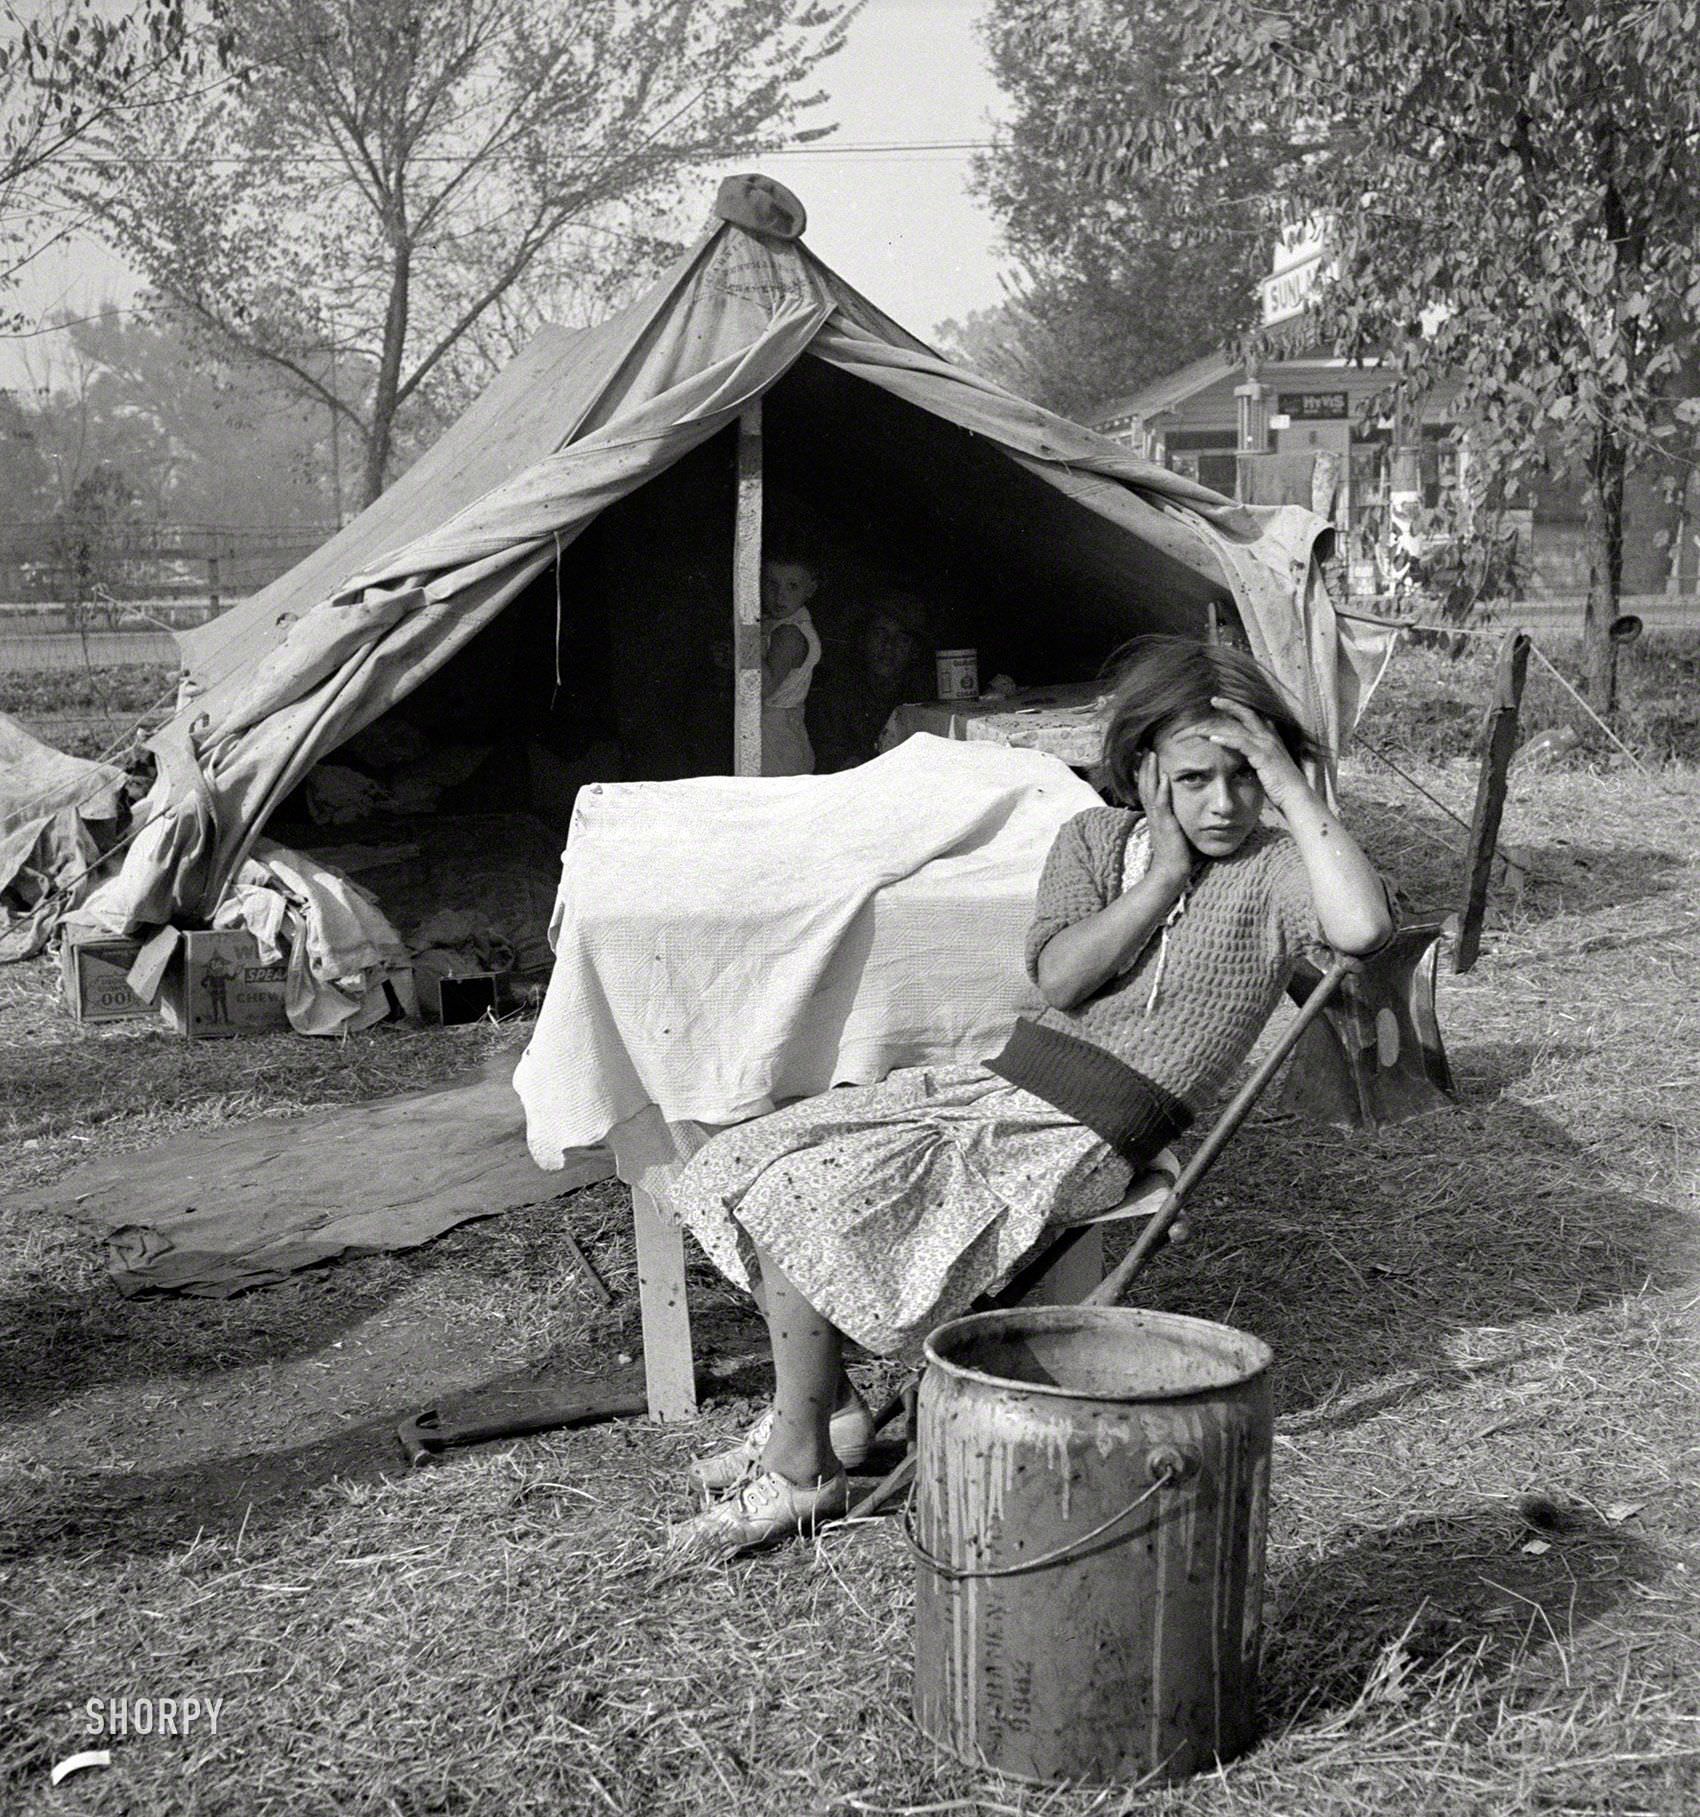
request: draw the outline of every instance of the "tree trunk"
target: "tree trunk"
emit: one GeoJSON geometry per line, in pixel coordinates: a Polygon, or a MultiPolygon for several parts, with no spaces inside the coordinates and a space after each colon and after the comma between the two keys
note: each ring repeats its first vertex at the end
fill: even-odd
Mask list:
{"type": "Polygon", "coordinates": [[[362,504],[370,506],[384,489],[393,440],[393,427],[409,313],[411,248],[405,241],[397,245],[378,369],[375,381],[370,426],[366,441],[362,504]]]}
{"type": "Polygon", "coordinates": [[[1596,434],[1584,486],[1585,539],[1589,571],[1589,586],[1584,619],[1584,653],[1587,697],[1595,710],[1606,716],[1616,708],[1616,646],[1609,633],[1617,616],[1621,591],[1625,457],[1620,443],[1604,429],[1596,434]]]}

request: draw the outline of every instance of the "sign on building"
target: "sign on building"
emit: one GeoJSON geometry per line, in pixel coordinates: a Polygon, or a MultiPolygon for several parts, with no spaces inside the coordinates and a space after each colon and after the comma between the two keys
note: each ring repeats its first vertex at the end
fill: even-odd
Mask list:
{"type": "Polygon", "coordinates": [[[1327,274],[1324,221],[1315,219],[1283,229],[1275,251],[1271,276],[1259,282],[1263,326],[1269,327],[1302,313],[1327,274]]]}
{"type": "Polygon", "coordinates": [[[1339,420],[1348,416],[1348,395],[1344,390],[1324,391],[1279,392],[1277,402],[1277,412],[1293,421],[1339,420]]]}

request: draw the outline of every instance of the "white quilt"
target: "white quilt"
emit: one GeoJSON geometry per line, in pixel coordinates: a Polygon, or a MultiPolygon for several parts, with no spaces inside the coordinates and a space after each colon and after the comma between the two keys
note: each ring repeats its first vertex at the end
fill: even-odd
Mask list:
{"type": "Polygon", "coordinates": [[[557,958],[537,1028],[515,1074],[533,1155],[544,1168],[560,1167],[563,1151],[602,1143],[618,1125],[654,1106],[667,1123],[731,1124],[835,1084],[873,1082],[898,1066],[984,1059],[999,1050],[1016,1016],[1037,1002],[1022,961],[1039,873],[1058,828],[1099,797],[1061,762],[1040,753],[919,735],[862,767],[821,777],[719,778],[591,786],[578,796],[551,933],[557,958]]]}

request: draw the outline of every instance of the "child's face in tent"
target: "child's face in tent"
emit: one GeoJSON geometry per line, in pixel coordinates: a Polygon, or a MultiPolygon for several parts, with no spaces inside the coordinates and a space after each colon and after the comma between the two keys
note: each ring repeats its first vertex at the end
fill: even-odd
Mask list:
{"type": "Polygon", "coordinates": [[[778,560],[765,561],[762,570],[761,601],[763,618],[776,619],[790,616],[807,604],[818,588],[814,572],[805,563],[778,560]]]}
{"type": "Polygon", "coordinates": [[[1244,728],[1225,718],[1214,717],[1167,730],[1154,743],[1160,770],[1170,781],[1173,812],[1189,842],[1206,858],[1227,858],[1243,844],[1260,820],[1266,795],[1256,772],[1240,751],[1211,738],[1212,730],[1242,733],[1244,728]]]}

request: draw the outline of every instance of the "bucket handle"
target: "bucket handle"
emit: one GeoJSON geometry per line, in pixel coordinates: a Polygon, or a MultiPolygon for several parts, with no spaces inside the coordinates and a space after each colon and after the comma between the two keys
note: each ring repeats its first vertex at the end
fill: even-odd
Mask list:
{"type": "Polygon", "coordinates": [[[1076,1536],[1049,1552],[1011,1565],[981,1568],[958,1568],[938,1558],[923,1545],[916,1529],[914,1512],[915,1488],[913,1484],[904,1509],[904,1534],[909,1549],[918,1561],[940,1576],[955,1581],[1009,1578],[1068,1562],[1165,1488],[1181,1481],[1195,1469],[1198,1460],[1173,1446],[1159,1446],[1150,1453],[1147,1462],[1154,1480],[1140,1495],[1083,1535],[1076,1536]]]}

